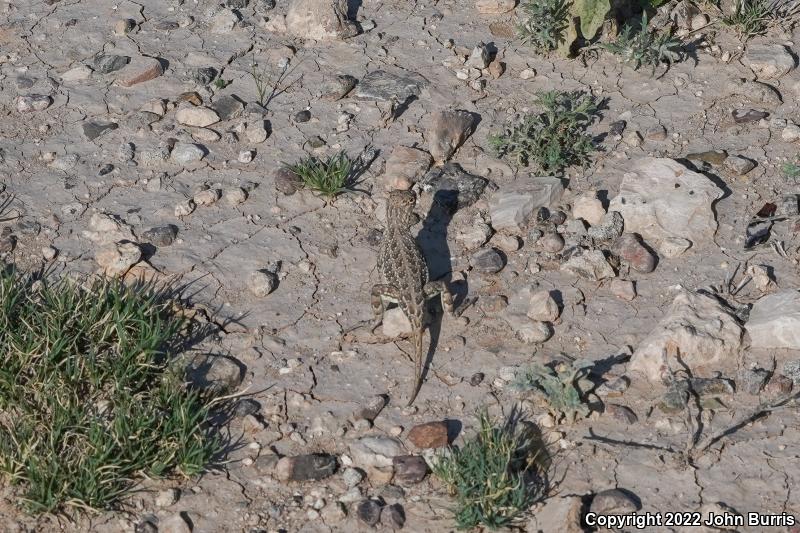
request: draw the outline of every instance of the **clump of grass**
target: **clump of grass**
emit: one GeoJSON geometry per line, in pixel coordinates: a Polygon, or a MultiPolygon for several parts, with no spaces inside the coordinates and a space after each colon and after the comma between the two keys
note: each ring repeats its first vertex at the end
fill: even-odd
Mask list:
{"type": "Polygon", "coordinates": [[[598,114],[599,106],[591,94],[576,92],[549,91],[537,94],[535,104],[542,109],[541,113],[527,115],[519,123],[499,134],[489,135],[489,145],[497,155],[513,157],[520,166],[533,166],[544,172],[560,173],[569,166],[578,165],[585,165],[589,162],[591,153],[596,149],[587,130],[598,114]]]}
{"type": "Polygon", "coordinates": [[[651,67],[653,75],[657,67],[662,64],[669,64],[683,60],[683,49],[681,41],[668,33],[661,33],[649,30],[647,16],[645,12],[641,20],[639,32],[630,25],[626,25],[618,36],[616,41],[611,43],[601,43],[600,47],[605,49],[621,58],[623,62],[632,65],[633,70],[639,70],[643,65],[651,67]]]}
{"type": "Polygon", "coordinates": [[[579,385],[579,381],[587,376],[592,363],[577,361],[571,365],[559,364],[554,368],[538,364],[534,364],[517,374],[510,388],[524,392],[533,392],[545,401],[557,417],[565,416],[569,422],[574,421],[577,415],[585,416],[589,414],[589,409],[584,400],[584,396],[579,385]]]}
{"type": "Polygon", "coordinates": [[[523,42],[530,45],[539,53],[546,53],[557,48],[565,39],[565,34],[568,24],[569,11],[570,3],[564,0],[529,0],[520,6],[527,17],[517,28],[523,42]]]}
{"type": "Polygon", "coordinates": [[[324,160],[313,156],[305,158],[294,164],[284,166],[299,177],[305,187],[317,192],[328,198],[332,198],[351,189],[353,184],[354,162],[345,152],[340,152],[335,155],[331,156],[324,160]]]}
{"type": "Polygon", "coordinates": [[[795,0],[737,0],[732,14],[722,20],[724,24],[734,27],[742,40],[746,41],[753,37],[766,34],[769,28],[774,25],[789,22],[800,14],[800,3],[795,0]]]}
{"type": "Polygon", "coordinates": [[[30,513],[112,508],[135,487],[137,478],[166,476],[175,473],[190,476],[201,471],[221,448],[222,442],[211,430],[208,421],[212,400],[199,391],[185,387],[183,372],[173,368],[168,359],[187,335],[189,324],[173,312],[173,305],[155,285],[126,286],[122,281],[98,280],[82,284],[65,278],[36,280],[9,268],[0,274],[0,475],[17,487],[20,502],[30,513]]]}
{"type": "Polygon", "coordinates": [[[794,161],[786,163],[782,166],[782,171],[785,176],[790,179],[797,181],[800,177],[800,157],[794,161]]]}
{"type": "Polygon", "coordinates": [[[432,467],[433,473],[447,485],[449,491],[456,499],[454,518],[458,529],[469,529],[482,525],[491,529],[495,529],[511,525],[544,491],[543,477],[537,459],[540,442],[536,439],[532,425],[521,420],[516,411],[503,422],[493,422],[484,409],[479,414],[478,433],[460,449],[453,448],[439,457],[432,467]]]}

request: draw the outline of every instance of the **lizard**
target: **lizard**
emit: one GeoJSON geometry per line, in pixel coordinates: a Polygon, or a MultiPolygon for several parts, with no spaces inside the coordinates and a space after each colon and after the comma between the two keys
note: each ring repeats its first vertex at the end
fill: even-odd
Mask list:
{"type": "Polygon", "coordinates": [[[440,297],[443,309],[452,316],[454,314],[452,297],[444,281],[430,281],[428,267],[423,254],[411,232],[411,227],[420,220],[414,212],[416,194],[409,190],[394,190],[389,193],[386,214],[386,227],[378,255],[378,267],[384,282],[373,286],[371,292],[371,304],[374,315],[372,331],[382,324],[386,301],[395,301],[411,323],[415,352],[415,383],[408,405],[414,402],[422,384],[424,362],[423,345],[427,300],[436,297],[440,297]]]}

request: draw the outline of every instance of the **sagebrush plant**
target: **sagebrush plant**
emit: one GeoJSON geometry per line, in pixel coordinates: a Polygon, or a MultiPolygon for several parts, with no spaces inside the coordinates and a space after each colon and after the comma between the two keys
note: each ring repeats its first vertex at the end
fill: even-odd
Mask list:
{"type": "Polygon", "coordinates": [[[520,5],[527,18],[519,24],[517,30],[523,42],[530,45],[539,53],[545,53],[555,49],[565,40],[565,32],[568,26],[570,3],[565,0],[530,0],[520,5]]]}
{"type": "Polygon", "coordinates": [[[178,315],[163,289],[152,284],[126,285],[122,282],[102,279],[80,282],[62,278],[45,277],[41,280],[8,267],[0,275],[0,475],[16,487],[20,503],[32,513],[114,508],[135,486],[137,479],[175,474],[190,476],[203,470],[224,444],[207,423],[214,400],[184,385],[183,372],[172,367],[170,354],[176,352],[190,330],[190,324],[178,315]]]}
{"type": "Polygon", "coordinates": [[[554,368],[534,363],[517,374],[511,385],[512,389],[524,392],[533,392],[540,396],[550,407],[553,412],[558,415],[562,414],[571,422],[579,415],[585,416],[589,414],[589,409],[584,400],[583,393],[579,386],[579,380],[587,376],[592,363],[581,361],[577,361],[570,365],[560,364],[554,368]]]}
{"type": "Polygon", "coordinates": [[[478,413],[478,432],[460,448],[452,448],[437,456],[432,468],[433,473],[443,481],[456,501],[456,506],[453,511],[457,529],[470,529],[480,525],[493,529],[512,525],[527,508],[540,497],[545,489],[544,476],[538,460],[542,450],[540,441],[536,437],[532,425],[523,421],[516,410],[505,420],[493,421],[484,409],[478,413]]]}
{"type": "Polygon", "coordinates": [[[307,157],[294,164],[284,164],[285,168],[289,169],[301,179],[304,186],[327,197],[332,198],[351,189],[354,179],[354,161],[344,152],[340,152],[325,159],[321,159],[313,156],[307,157]]]}
{"type": "Polygon", "coordinates": [[[771,26],[790,22],[800,16],[800,3],[796,0],[737,0],[731,15],[723,19],[724,24],[734,27],[741,39],[745,41],[760,35],[765,35],[771,26]]]}
{"type": "Polygon", "coordinates": [[[626,24],[618,36],[615,42],[607,43],[602,43],[598,46],[620,57],[623,62],[631,65],[633,69],[637,70],[643,66],[651,66],[653,75],[657,67],[663,64],[669,65],[684,58],[683,43],[669,32],[663,33],[648,28],[648,19],[645,11],[642,17],[639,30],[635,30],[633,26],[626,24]]]}
{"type": "Polygon", "coordinates": [[[598,115],[599,107],[594,97],[587,93],[573,92],[549,91],[537,94],[534,104],[541,109],[540,113],[526,115],[520,122],[500,133],[489,136],[489,144],[496,155],[511,157],[521,166],[533,166],[544,172],[560,173],[570,166],[588,164],[591,154],[596,148],[587,130],[598,115]]]}

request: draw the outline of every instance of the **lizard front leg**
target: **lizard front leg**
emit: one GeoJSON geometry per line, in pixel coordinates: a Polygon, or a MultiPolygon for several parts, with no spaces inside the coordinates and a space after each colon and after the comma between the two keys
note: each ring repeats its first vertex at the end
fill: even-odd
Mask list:
{"type": "Polygon", "coordinates": [[[383,322],[383,315],[386,309],[385,305],[384,298],[395,300],[399,299],[399,290],[395,287],[389,284],[375,284],[371,290],[371,305],[374,316],[374,319],[371,325],[371,330],[372,334],[383,322]]]}
{"type": "Polygon", "coordinates": [[[426,299],[434,298],[440,296],[443,310],[452,316],[454,313],[454,308],[452,296],[447,287],[444,281],[438,280],[440,281],[431,281],[425,284],[424,288],[423,288],[426,299]]]}

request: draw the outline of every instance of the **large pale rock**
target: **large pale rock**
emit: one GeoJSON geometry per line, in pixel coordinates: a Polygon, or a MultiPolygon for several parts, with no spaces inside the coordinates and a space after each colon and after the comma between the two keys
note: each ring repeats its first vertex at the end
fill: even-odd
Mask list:
{"type": "Polygon", "coordinates": [[[584,250],[571,256],[561,267],[561,270],[591,281],[598,281],[606,279],[614,278],[616,275],[614,270],[605,257],[601,250],[595,249],[593,250],[584,250]]]}
{"type": "Polygon", "coordinates": [[[709,376],[712,372],[727,367],[732,369],[736,365],[738,353],[742,346],[743,329],[734,315],[715,298],[706,294],[683,291],[677,295],[665,316],[656,327],[640,344],[632,356],[629,371],[644,373],[651,381],[663,381],[670,376],[671,369],[681,369],[682,365],[674,359],[675,354],[672,347],[677,348],[682,362],[690,368],[694,376],[709,376]]]}
{"type": "Polygon", "coordinates": [[[220,116],[213,110],[202,106],[192,107],[189,106],[180,108],[176,112],[176,120],[183,125],[195,127],[206,127],[214,124],[220,121],[220,116]]]}
{"type": "Polygon", "coordinates": [[[625,231],[640,234],[648,243],[652,243],[661,252],[661,242],[671,238],[683,238],[695,244],[710,241],[718,228],[712,208],[712,203],[722,196],[723,191],[704,175],[690,170],[676,161],[666,158],[642,158],[632,164],[631,171],[624,175],[618,195],[611,200],[609,211],[619,211],[624,217],[625,231]]]}
{"type": "Polygon", "coordinates": [[[572,214],[574,218],[581,218],[593,226],[598,225],[602,222],[603,218],[606,213],[601,201],[594,192],[590,192],[577,197],[572,201],[572,214]]]}
{"type": "Polygon", "coordinates": [[[437,163],[442,163],[448,160],[459,146],[472,134],[475,120],[472,114],[462,110],[446,110],[435,113],[432,117],[430,125],[426,133],[426,137],[431,155],[437,163]]]}
{"type": "Polygon", "coordinates": [[[95,257],[96,261],[106,275],[113,276],[123,275],[134,265],[141,260],[141,249],[135,243],[129,242],[120,242],[105,246],[96,252],[95,257]]]}
{"type": "Polygon", "coordinates": [[[368,436],[355,441],[350,444],[350,449],[351,455],[356,466],[362,467],[376,467],[380,468],[392,466],[394,457],[404,455],[407,453],[399,440],[390,437],[380,436],[368,436]]]}
{"type": "Polygon", "coordinates": [[[786,74],[796,67],[794,58],[784,45],[776,44],[752,44],[747,47],[747,51],[744,57],[745,61],[758,77],[762,79],[776,79],[786,74]]]}
{"type": "Polygon", "coordinates": [[[755,348],[781,348],[800,349],[800,292],[793,289],[779,292],[762,297],[754,304],[745,327],[751,339],[751,346],[755,348]]]}
{"type": "Polygon", "coordinates": [[[96,244],[106,244],[119,241],[128,240],[133,241],[135,238],[130,227],[123,221],[114,215],[99,212],[92,215],[89,222],[89,230],[82,231],[84,236],[96,244]]]}
{"type": "Polygon", "coordinates": [[[524,231],[530,219],[539,207],[553,207],[560,199],[564,190],[563,182],[558,178],[552,177],[535,177],[533,178],[526,178],[508,186],[502,187],[493,194],[489,203],[489,209],[492,227],[498,231],[506,231],[512,233],[520,233],[524,231]]]}
{"type": "Polygon", "coordinates": [[[354,23],[347,18],[348,7],[347,0],[293,0],[289,8],[285,21],[288,32],[299,38],[316,40],[320,41],[342,39],[352,37],[358,34],[358,30],[354,23]]]}

